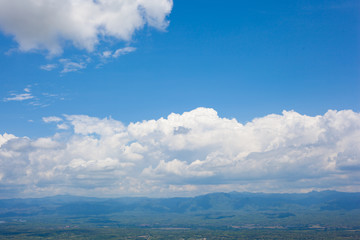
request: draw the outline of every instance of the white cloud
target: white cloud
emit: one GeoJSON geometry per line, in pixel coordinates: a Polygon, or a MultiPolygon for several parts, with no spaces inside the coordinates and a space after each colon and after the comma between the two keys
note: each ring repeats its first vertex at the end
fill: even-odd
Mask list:
{"type": "Polygon", "coordinates": [[[105,51],[102,53],[102,57],[104,58],[108,58],[112,56],[112,51],[105,51]]]}
{"type": "Polygon", "coordinates": [[[4,133],[2,136],[0,133],[0,146],[7,142],[8,141],[17,137],[11,134],[4,133]]]}
{"type": "MultiPolygon", "coordinates": [[[[0,135],[0,185],[5,185],[17,192],[19,196],[48,194],[70,193],[111,196],[128,195],[140,195],[157,196],[186,193],[192,195],[214,191],[234,191],[295,192],[329,189],[352,191],[360,191],[360,114],[350,110],[338,111],[329,110],[326,114],[313,117],[299,114],[293,111],[284,111],[281,115],[271,114],[243,124],[234,119],[220,118],[215,110],[206,108],[200,108],[181,114],[172,113],[167,118],[131,123],[127,126],[116,120],[109,118],[101,119],[84,115],[65,115],[64,122],[57,126],[62,131],[51,137],[34,139],[16,137],[8,134],[0,135]],[[69,126],[68,133],[63,133],[69,126]]],[[[43,121],[56,122],[61,120],[54,117],[43,121]]]]}
{"type": "Polygon", "coordinates": [[[62,119],[58,117],[54,116],[49,116],[51,117],[43,117],[42,120],[46,123],[54,122],[58,122],[62,121],[62,119]]]}
{"type": "Polygon", "coordinates": [[[21,94],[11,94],[11,97],[8,97],[4,98],[4,101],[22,101],[32,99],[35,97],[30,93],[23,93],[21,94]]]}
{"type": "Polygon", "coordinates": [[[66,130],[70,128],[67,124],[63,123],[61,124],[57,124],[57,128],[62,130],[66,130]]]}
{"type": "Polygon", "coordinates": [[[2,0],[0,3],[0,29],[7,34],[12,35],[19,45],[20,51],[43,50],[47,50],[51,55],[62,54],[64,43],[69,42],[79,49],[85,49],[92,52],[102,39],[111,38],[123,41],[129,41],[135,31],[141,29],[145,24],[158,29],[165,29],[168,24],[166,16],[170,14],[173,5],[172,0],[100,0],[96,1],[90,0],[65,0],[61,1],[53,0],[39,0],[35,1],[21,0],[2,0]]]}
{"type": "Polygon", "coordinates": [[[35,99],[36,98],[32,95],[30,87],[32,86],[30,85],[27,87],[23,89],[24,93],[13,93],[9,94],[12,95],[3,99],[4,102],[11,101],[23,101],[33,99],[35,99]]]}
{"type": "Polygon", "coordinates": [[[16,91],[12,91],[10,92],[8,97],[3,98],[3,102],[7,102],[12,101],[23,102],[27,104],[25,105],[32,106],[33,108],[46,107],[50,105],[55,101],[58,100],[65,100],[63,99],[65,98],[58,94],[48,93],[39,93],[39,90],[34,92],[38,94],[34,94],[31,89],[39,84],[35,84],[33,85],[29,85],[25,88],[23,89],[24,93],[16,93],[16,91]]]}
{"type": "Polygon", "coordinates": [[[56,68],[57,68],[57,64],[48,64],[40,66],[40,69],[47,71],[51,71],[56,68]]]}
{"type": "Polygon", "coordinates": [[[124,47],[126,48],[117,49],[112,56],[115,58],[119,57],[120,56],[125,55],[132,52],[136,50],[136,48],[132,47],[124,47]]]}
{"type": "Polygon", "coordinates": [[[125,48],[121,48],[114,51],[112,50],[103,51],[102,53],[98,55],[100,57],[101,63],[97,64],[96,68],[100,68],[101,67],[106,63],[108,63],[110,59],[115,59],[121,56],[126,55],[137,50],[136,49],[135,47],[123,47],[125,48]]]}
{"type": "Polygon", "coordinates": [[[80,70],[86,68],[87,64],[84,61],[76,62],[69,59],[60,59],[59,61],[63,66],[63,71],[62,69],[61,73],[75,72],[80,70]]]}
{"type": "Polygon", "coordinates": [[[105,58],[113,57],[114,58],[118,58],[120,56],[125,55],[129,53],[133,52],[137,49],[133,47],[124,47],[126,48],[121,48],[114,51],[114,52],[107,50],[109,51],[105,51],[102,53],[102,57],[105,58]]]}

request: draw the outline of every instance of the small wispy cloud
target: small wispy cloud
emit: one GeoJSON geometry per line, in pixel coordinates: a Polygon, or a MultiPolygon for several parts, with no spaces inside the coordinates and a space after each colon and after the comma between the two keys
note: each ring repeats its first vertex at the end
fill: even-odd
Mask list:
{"type": "Polygon", "coordinates": [[[126,55],[137,50],[135,47],[124,47],[114,50],[107,50],[100,53],[93,54],[89,55],[82,55],[74,56],[70,58],[64,58],[58,59],[58,62],[54,64],[49,64],[41,65],[39,68],[46,71],[51,71],[55,69],[60,68],[60,73],[65,74],[65,73],[76,72],[87,68],[92,61],[97,62],[101,62],[95,66],[96,68],[105,64],[109,62],[110,59],[115,59],[121,56],[126,55]]]}
{"type": "Polygon", "coordinates": [[[104,51],[101,56],[101,57],[106,58],[108,58],[112,56],[112,51],[104,51]]]}
{"type": "Polygon", "coordinates": [[[48,117],[43,117],[42,119],[45,123],[58,122],[62,121],[63,120],[59,117],[54,116],[50,116],[48,117]]]}
{"type": "Polygon", "coordinates": [[[59,66],[56,64],[48,64],[40,66],[40,69],[47,71],[51,71],[59,66]]]}
{"type": "Polygon", "coordinates": [[[48,117],[43,117],[42,120],[43,122],[48,123],[57,123],[57,129],[62,130],[66,130],[70,128],[70,126],[68,124],[64,123],[62,118],[55,116],[50,116],[48,117]]]}
{"type": "Polygon", "coordinates": [[[59,95],[57,94],[43,93],[42,94],[43,96],[50,97],[59,97],[59,95]]]}
{"type": "Polygon", "coordinates": [[[3,99],[4,102],[13,101],[23,101],[31,99],[35,98],[34,97],[31,92],[30,88],[25,88],[24,91],[24,93],[11,93],[10,96],[3,99]]]}
{"type": "MultiPolygon", "coordinates": [[[[82,60],[78,61],[74,61],[70,59],[60,59],[59,61],[63,66],[63,71],[62,69],[61,73],[75,72],[78,71],[87,67],[87,63],[86,62],[82,60]]],[[[91,61],[88,58],[87,62],[91,61]]]]}
{"type": "Polygon", "coordinates": [[[96,65],[96,68],[99,68],[103,66],[110,61],[112,60],[110,59],[115,59],[121,56],[126,55],[137,50],[135,47],[123,47],[125,48],[120,48],[114,51],[115,50],[110,50],[104,51],[99,55],[98,55],[100,59],[100,63],[96,65]]]}
{"type": "Polygon", "coordinates": [[[119,57],[120,56],[125,55],[129,53],[133,52],[137,49],[133,47],[124,47],[126,48],[117,49],[112,56],[115,58],[119,57]]]}
{"type": "Polygon", "coordinates": [[[32,93],[24,93],[22,94],[11,94],[11,97],[4,98],[4,101],[22,101],[32,99],[35,97],[30,94],[32,93]]]}
{"type": "Polygon", "coordinates": [[[5,52],[4,55],[9,56],[14,55],[12,54],[16,53],[21,51],[17,48],[11,48],[5,52]]]}
{"type": "Polygon", "coordinates": [[[45,92],[41,93],[37,91],[34,92],[38,94],[33,94],[32,88],[38,85],[39,84],[33,83],[35,84],[27,85],[23,90],[23,92],[11,91],[9,92],[9,96],[6,97],[1,100],[4,102],[11,102],[9,101],[23,102],[27,105],[32,106],[37,108],[41,108],[49,106],[56,101],[61,100],[65,100],[64,95],[65,94],[57,94],[45,92]]]}
{"type": "Polygon", "coordinates": [[[117,58],[123,55],[129,54],[130,53],[136,51],[136,48],[134,47],[123,47],[125,48],[121,48],[114,51],[105,51],[102,53],[102,57],[104,58],[108,58],[112,57],[113,58],[117,58]]]}
{"type": "Polygon", "coordinates": [[[61,130],[66,130],[70,128],[69,125],[65,124],[67,123],[63,123],[61,124],[57,124],[57,128],[61,130]]]}

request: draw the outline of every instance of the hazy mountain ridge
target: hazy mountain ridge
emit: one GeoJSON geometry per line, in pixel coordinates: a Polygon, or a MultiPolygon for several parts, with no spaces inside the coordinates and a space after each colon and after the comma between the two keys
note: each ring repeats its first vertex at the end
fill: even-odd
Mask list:
{"type": "Polygon", "coordinates": [[[278,194],[256,193],[241,193],[237,192],[225,193],[213,193],[195,197],[173,198],[149,198],[135,197],[113,198],[102,198],[67,196],[57,196],[41,198],[17,199],[4,199],[0,200],[0,217],[24,216],[37,215],[80,215],[84,214],[88,215],[105,214],[134,211],[162,213],[184,213],[202,211],[234,211],[244,209],[258,210],[262,211],[267,210],[285,211],[289,209],[311,208],[319,210],[345,210],[360,209],[360,193],[348,193],[332,191],[325,191],[321,192],[312,192],[304,194],[278,194]]]}

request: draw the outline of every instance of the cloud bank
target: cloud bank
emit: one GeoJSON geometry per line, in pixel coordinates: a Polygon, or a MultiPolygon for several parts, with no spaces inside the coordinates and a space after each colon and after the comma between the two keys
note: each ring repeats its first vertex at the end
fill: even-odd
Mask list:
{"type": "Polygon", "coordinates": [[[0,135],[0,191],[2,197],[17,196],[35,196],[67,193],[72,194],[114,196],[135,195],[158,196],[191,195],[215,191],[229,191],[298,192],[314,190],[332,189],[346,191],[360,191],[360,114],[350,110],[338,111],[330,110],[323,115],[314,117],[303,115],[293,111],[284,111],[281,115],[271,114],[241,125],[236,119],[220,118],[215,110],[207,108],[199,108],[182,114],[171,113],[167,118],[131,123],[126,126],[119,121],[109,118],[101,119],[84,115],[65,115],[61,118],[52,116],[43,118],[46,123],[54,122],[61,126],[55,136],[33,139],[6,134],[0,135]]]}
{"type": "Polygon", "coordinates": [[[165,29],[168,24],[166,17],[171,11],[173,5],[172,0],[64,0],[60,1],[56,0],[0,0],[0,29],[7,34],[12,35],[19,45],[20,51],[42,50],[46,50],[52,55],[56,55],[61,54],[65,45],[69,43],[77,48],[86,50],[92,52],[101,41],[111,38],[124,41],[129,41],[136,30],[140,29],[147,25],[161,30],[165,29]]]}

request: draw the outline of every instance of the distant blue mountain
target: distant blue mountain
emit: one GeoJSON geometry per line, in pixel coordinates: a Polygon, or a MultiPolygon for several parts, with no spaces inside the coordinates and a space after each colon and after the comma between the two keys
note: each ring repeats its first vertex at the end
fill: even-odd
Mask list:
{"type": "Polygon", "coordinates": [[[179,198],[105,198],[82,197],[62,195],[58,196],[39,198],[17,199],[4,199],[0,200],[0,217],[43,215],[93,215],[137,211],[152,213],[191,213],[211,211],[237,211],[250,209],[256,211],[263,211],[270,210],[284,212],[277,215],[278,218],[291,216],[291,213],[285,212],[289,209],[301,209],[303,208],[323,211],[360,209],[360,193],[348,193],[332,191],[323,191],[298,194],[293,193],[289,194],[247,193],[248,192],[213,193],[195,197],[179,198]]]}

